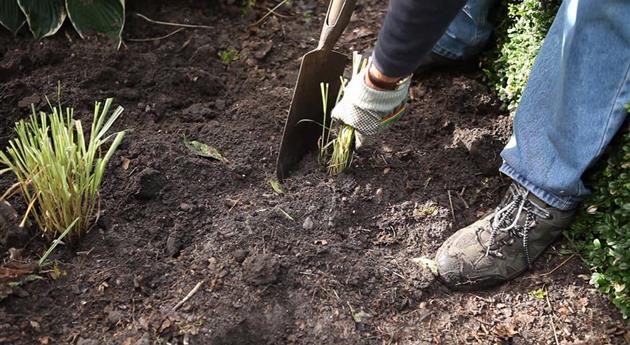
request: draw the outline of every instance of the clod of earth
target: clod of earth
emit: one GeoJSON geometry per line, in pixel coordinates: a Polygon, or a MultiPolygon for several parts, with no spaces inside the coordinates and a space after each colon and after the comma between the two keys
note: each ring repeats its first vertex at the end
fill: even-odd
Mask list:
{"type": "Polygon", "coordinates": [[[137,189],[136,196],[140,199],[149,200],[158,197],[166,182],[166,180],[162,174],[158,171],[152,168],[146,168],[139,173],[137,177],[137,189]]]}
{"type": "Polygon", "coordinates": [[[246,258],[242,265],[243,267],[243,277],[246,282],[252,285],[256,286],[272,284],[278,280],[278,278],[280,267],[278,260],[273,254],[261,254],[252,255],[246,258]]]}
{"type": "Polygon", "coordinates": [[[29,239],[28,231],[24,228],[19,226],[18,214],[8,202],[0,200],[0,248],[20,248],[24,246],[29,239]]]}
{"type": "Polygon", "coordinates": [[[215,112],[211,108],[210,103],[195,103],[186,108],[182,111],[182,115],[183,119],[191,121],[198,121],[214,119],[216,116],[215,112]]]}

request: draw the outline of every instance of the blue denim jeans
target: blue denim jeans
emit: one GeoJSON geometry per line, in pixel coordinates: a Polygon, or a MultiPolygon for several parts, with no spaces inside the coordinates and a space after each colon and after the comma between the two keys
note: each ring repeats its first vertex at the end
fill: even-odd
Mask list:
{"type": "Polygon", "coordinates": [[[564,0],[536,59],[514,120],[512,137],[501,154],[504,163],[500,170],[522,185],[551,206],[562,209],[573,209],[589,192],[581,179],[584,172],[602,153],[622,124],[627,114],[624,105],[630,102],[630,0],[564,0]]]}
{"type": "Polygon", "coordinates": [[[436,44],[432,50],[436,54],[455,60],[462,60],[474,57],[485,47],[490,37],[493,30],[493,26],[488,20],[489,12],[498,0],[469,0],[451,23],[445,33],[436,44]]]}

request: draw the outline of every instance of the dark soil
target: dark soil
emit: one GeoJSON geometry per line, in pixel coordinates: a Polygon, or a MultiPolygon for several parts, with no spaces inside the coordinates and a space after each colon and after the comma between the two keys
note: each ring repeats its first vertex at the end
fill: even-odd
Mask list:
{"type": "MultiPolygon", "coordinates": [[[[188,29],[163,39],[139,43],[130,39],[160,37],[176,29],[148,23],[130,13],[125,33],[126,45],[116,52],[106,40],[80,40],[68,25],[52,38],[36,43],[23,30],[16,39],[2,30],[0,40],[0,146],[12,137],[12,123],[28,114],[31,102],[44,107],[43,95],[55,95],[57,82],[61,81],[64,104],[75,106],[81,119],[88,120],[93,102],[111,96],[127,110],[115,128],[127,130],[127,138],[110,165],[103,189],[102,217],[76,248],[62,247],[52,256],[60,263],[57,272],[38,272],[45,278],[12,288],[0,303],[0,344],[427,344],[431,343],[584,344],[624,343],[627,327],[610,301],[588,285],[589,272],[563,241],[555,245],[537,263],[534,271],[495,290],[473,293],[452,293],[411,259],[432,256],[446,237],[493,208],[509,181],[496,173],[501,146],[508,138],[511,122],[478,73],[438,72],[420,79],[413,85],[411,112],[380,139],[359,152],[349,172],[334,178],[327,176],[314,157],[308,157],[284,185],[285,194],[277,195],[267,181],[273,177],[278,144],[302,54],[315,46],[326,3],[312,0],[295,1],[257,26],[249,26],[275,4],[261,2],[245,16],[237,6],[191,0],[174,2],[164,1],[129,8],[158,20],[209,25],[212,29],[188,29]],[[183,145],[184,136],[216,147],[230,162],[225,163],[194,156],[183,145]],[[220,61],[218,54],[231,48],[239,52],[236,61],[220,61]],[[174,312],[173,308],[201,281],[200,289],[174,312]],[[538,298],[531,292],[545,288],[548,298],[538,298]]],[[[367,50],[372,45],[386,6],[384,1],[363,1],[341,43],[340,51],[367,50]]],[[[36,260],[46,247],[36,236],[26,242],[22,261],[36,260]]],[[[12,185],[11,177],[0,178],[0,191],[12,185]]],[[[1,254],[6,264],[10,259],[5,247],[1,254]]],[[[14,199],[13,204],[22,212],[25,206],[14,199]]]]}

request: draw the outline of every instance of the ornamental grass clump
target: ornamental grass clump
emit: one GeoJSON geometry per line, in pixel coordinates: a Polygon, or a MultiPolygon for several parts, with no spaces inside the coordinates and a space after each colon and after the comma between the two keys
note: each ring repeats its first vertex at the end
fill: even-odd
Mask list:
{"type": "Polygon", "coordinates": [[[124,137],[124,132],[106,134],[123,112],[123,108],[119,106],[110,113],[113,99],[109,98],[104,103],[96,102],[89,137],[84,132],[81,121],[73,118],[74,113],[73,108],[51,107],[51,113],[41,112],[37,113],[33,105],[32,113],[28,119],[17,122],[15,126],[17,137],[10,141],[6,150],[0,152],[0,175],[11,172],[18,181],[3,195],[2,200],[20,192],[27,206],[21,225],[26,223],[28,218],[32,218],[44,236],[50,241],[64,237],[71,242],[75,241],[91,227],[99,213],[100,190],[106,167],[124,137]]]}
{"type": "MultiPolygon", "coordinates": [[[[322,135],[322,142],[326,143],[320,153],[327,154],[328,147],[332,145],[332,152],[326,164],[329,175],[337,175],[343,172],[351,164],[356,140],[356,132],[353,127],[343,123],[339,123],[337,127],[337,136],[331,141],[327,136],[324,141],[324,132],[322,135]]],[[[369,63],[369,59],[364,58],[361,54],[353,51],[352,78],[356,77],[369,63]]],[[[336,103],[340,100],[343,95],[344,90],[348,81],[341,76],[341,85],[339,93],[337,96],[336,103]]],[[[326,105],[326,101],[328,97],[328,90],[327,85],[322,87],[322,97],[324,109],[327,109],[326,105]]],[[[324,130],[325,132],[325,123],[324,130]]]]}

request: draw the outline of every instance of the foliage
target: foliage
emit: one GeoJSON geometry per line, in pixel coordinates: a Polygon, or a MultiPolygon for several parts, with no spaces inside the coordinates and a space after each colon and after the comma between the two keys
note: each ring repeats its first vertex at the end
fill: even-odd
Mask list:
{"type": "Polygon", "coordinates": [[[508,3],[507,10],[499,21],[497,28],[497,48],[484,58],[484,71],[490,82],[495,88],[501,101],[511,110],[515,109],[520,99],[522,91],[527,81],[529,73],[545,36],[559,7],[559,0],[523,0],[508,3]]]}
{"type": "Polygon", "coordinates": [[[239,51],[234,48],[230,47],[229,49],[223,50],[218,53],[219,58],[222,63],[228,65],[238,60],[239,58],[239,51]]]}
{"type": "Polygon", "coordinates": [[[599,166],[590,178],[593,194],[585,203],[576,222],[567,233],[593,271],[590,282],[602,292],[610,295],[614,304],[619,308],[625,319],[630,315],[630,131],[626,130],[612,147],[606,160],[600,162],[599,166]]]}
{"type": "Polygon", "coordinates": [[[38,39],[50,36],[56,33],[68,17],[75,29],[82,38],[89,33],[100,33],[106,35],[115,42],[115,47],[119,47],[122,41],[121,36],[125,19],[125,0],[44,0],[0,0],[0,24],[15,34],[26,22],[34,37],[38,39]]]}
{"type": "Polygon", "coordinates": [[[43,112],[37,113],[34,108],[29,118],[18,122],[15,127],[17,138],[11,140],[5,151],[0,151],[0,166],[6,166],[0,174],[11,173],[16,176],[17,183],[5,193],[1,200],[19,190],[27,206],[22,225],[30,214],[46,238],[50,240],[64,236],[73,241],[89,229],[99,211],[100,189],[106,167],[124,136],[124,131],[109,135],[106,134],[124,110],[119,106],[110,114],[111,98],[104,103],[96,102],[91,130],[88,138],[84,133],[81,121],[73,119],[74,112],[72,108],[53,107],[50,114],[43,112]],[[101,158],[100,152],[110,140],[111,144],[101,158]]]}

